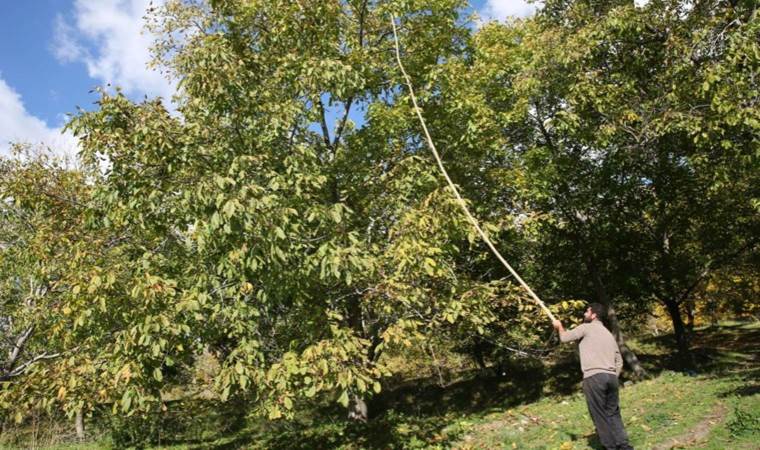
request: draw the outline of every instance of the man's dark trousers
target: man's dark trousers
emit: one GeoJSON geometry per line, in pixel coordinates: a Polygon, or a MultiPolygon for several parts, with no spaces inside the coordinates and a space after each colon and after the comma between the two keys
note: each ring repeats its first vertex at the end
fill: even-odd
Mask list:
{"type": "Polygon", "coordinates": [[[634,450],[628,442],[628,438],[623,425],[619,407],[619,389],[617,376],[609,373],[599,373],[583,379],[583,389],[587,402],[588,408],[601,443],[607,449],[634,450]]]}

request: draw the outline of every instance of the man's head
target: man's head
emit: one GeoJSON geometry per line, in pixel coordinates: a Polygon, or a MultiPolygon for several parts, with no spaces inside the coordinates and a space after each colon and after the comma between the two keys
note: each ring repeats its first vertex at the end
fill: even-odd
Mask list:
{"type": "Polygon", "coordinates": [[[584,322],[587,323],[591,322],[596,319],[603,321],[606,315],[606,310],[605,306],[599,303],[590,303],[587,308],[584,314],[584,322]]]}

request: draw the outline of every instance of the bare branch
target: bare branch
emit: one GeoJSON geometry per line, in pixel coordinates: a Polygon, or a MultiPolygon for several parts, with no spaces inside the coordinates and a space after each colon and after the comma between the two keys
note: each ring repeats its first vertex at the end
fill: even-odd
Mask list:
{"type": "Polygon", "coordinates": [[[23,350],[29,337],[30,337],[33,331],[34,326],[29,326],[24,332],[19,335],[14,344],[13,347],[9,353],[8,358],[4,365],[5,370],[9,370],[14,367],[16,362],[23,350]]]}
{"type": "Polygon", "coordinates": [[[62,353],[58,353],[52,354],[43,353],[22,364],[6,374],[0,375],[0,380],[5,380],[16,377],[21,375],[31,366],[35,363],[39,361],[44,360],[54,359],[62,355],[62,353]]]}

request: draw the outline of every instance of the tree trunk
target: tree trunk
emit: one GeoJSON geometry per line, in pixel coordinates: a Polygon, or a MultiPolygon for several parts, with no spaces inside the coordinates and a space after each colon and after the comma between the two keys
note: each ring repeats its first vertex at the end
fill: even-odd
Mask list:
{"type": "Polygon", "coordinates": [[[348,408],[348,420],[354,420],[363,422],[367,422],[368,418],[368,407],[366,401],[362,398],[357,395],[353,395],[349,403],[348,408]]]}
{"type": "Polygon", "coordinates": [[[686,329],[682,319],[679,306],[677,302],[673,300],[664,300],[666,308],[671,318],[673,325],[677,351],[680,356],[685,359],[689,353],[689,347],[686,334],[686,329]]]}
{"type": "Polygon", "coordinates": [[[483,370],[487,369],[487,365],[485,359],[484,352],[484,348],[485,344],[482,339],[476,336],[474,339],[473,346],[472,345],[473,356],[480,369],[483,370]]]}
{"type": "Polygon", "coordinates": [[[82,443],[85,439],[84,421],[83,412],[80,408],[77,412],[75,419],[75,425],[77,440],[82,443]]]}
{"type": "Polygon", "coordinates": [[[593,261],[588,257],[586,261],[587,268],[591,276],[598,301],[607,307],[607,324],[616,341],[626,365],[633,373],[635,378],[640,379],[649,376],[643,367],[635,354],[627,345],[618,320],[614,306],[608,294],[605,286],[593,261]]]}
{"type": "Polygon", "coordinates": [[[607,319],[610,330],[615,338],[625,363],[633,373],[635,377],[640,379],[649,376],[643,367],[635,354],[627,345],[618,321],[614,307],[611,303],[607,303],[607,319]]]}

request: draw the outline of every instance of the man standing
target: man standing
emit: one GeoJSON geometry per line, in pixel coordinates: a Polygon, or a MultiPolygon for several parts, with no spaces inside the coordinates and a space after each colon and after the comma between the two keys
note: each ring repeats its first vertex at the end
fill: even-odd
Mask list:
{"type": "Polygon", "coordinates": [[[584,313],[584,323],[567,332],[559,320],[553,321],[553,326],[558,330],[561,342],[580,341],[579,346],[581,365],[583,373],[583,389],[587,402],[588,408],[601,443],[606,449],[633,450],[633,447],[629,444],[620,413],[618,376],[622,369],[623,364],[621,354],[614,338],[601,321],[607,310],[600,303],[591,303],[584,313]]]}

